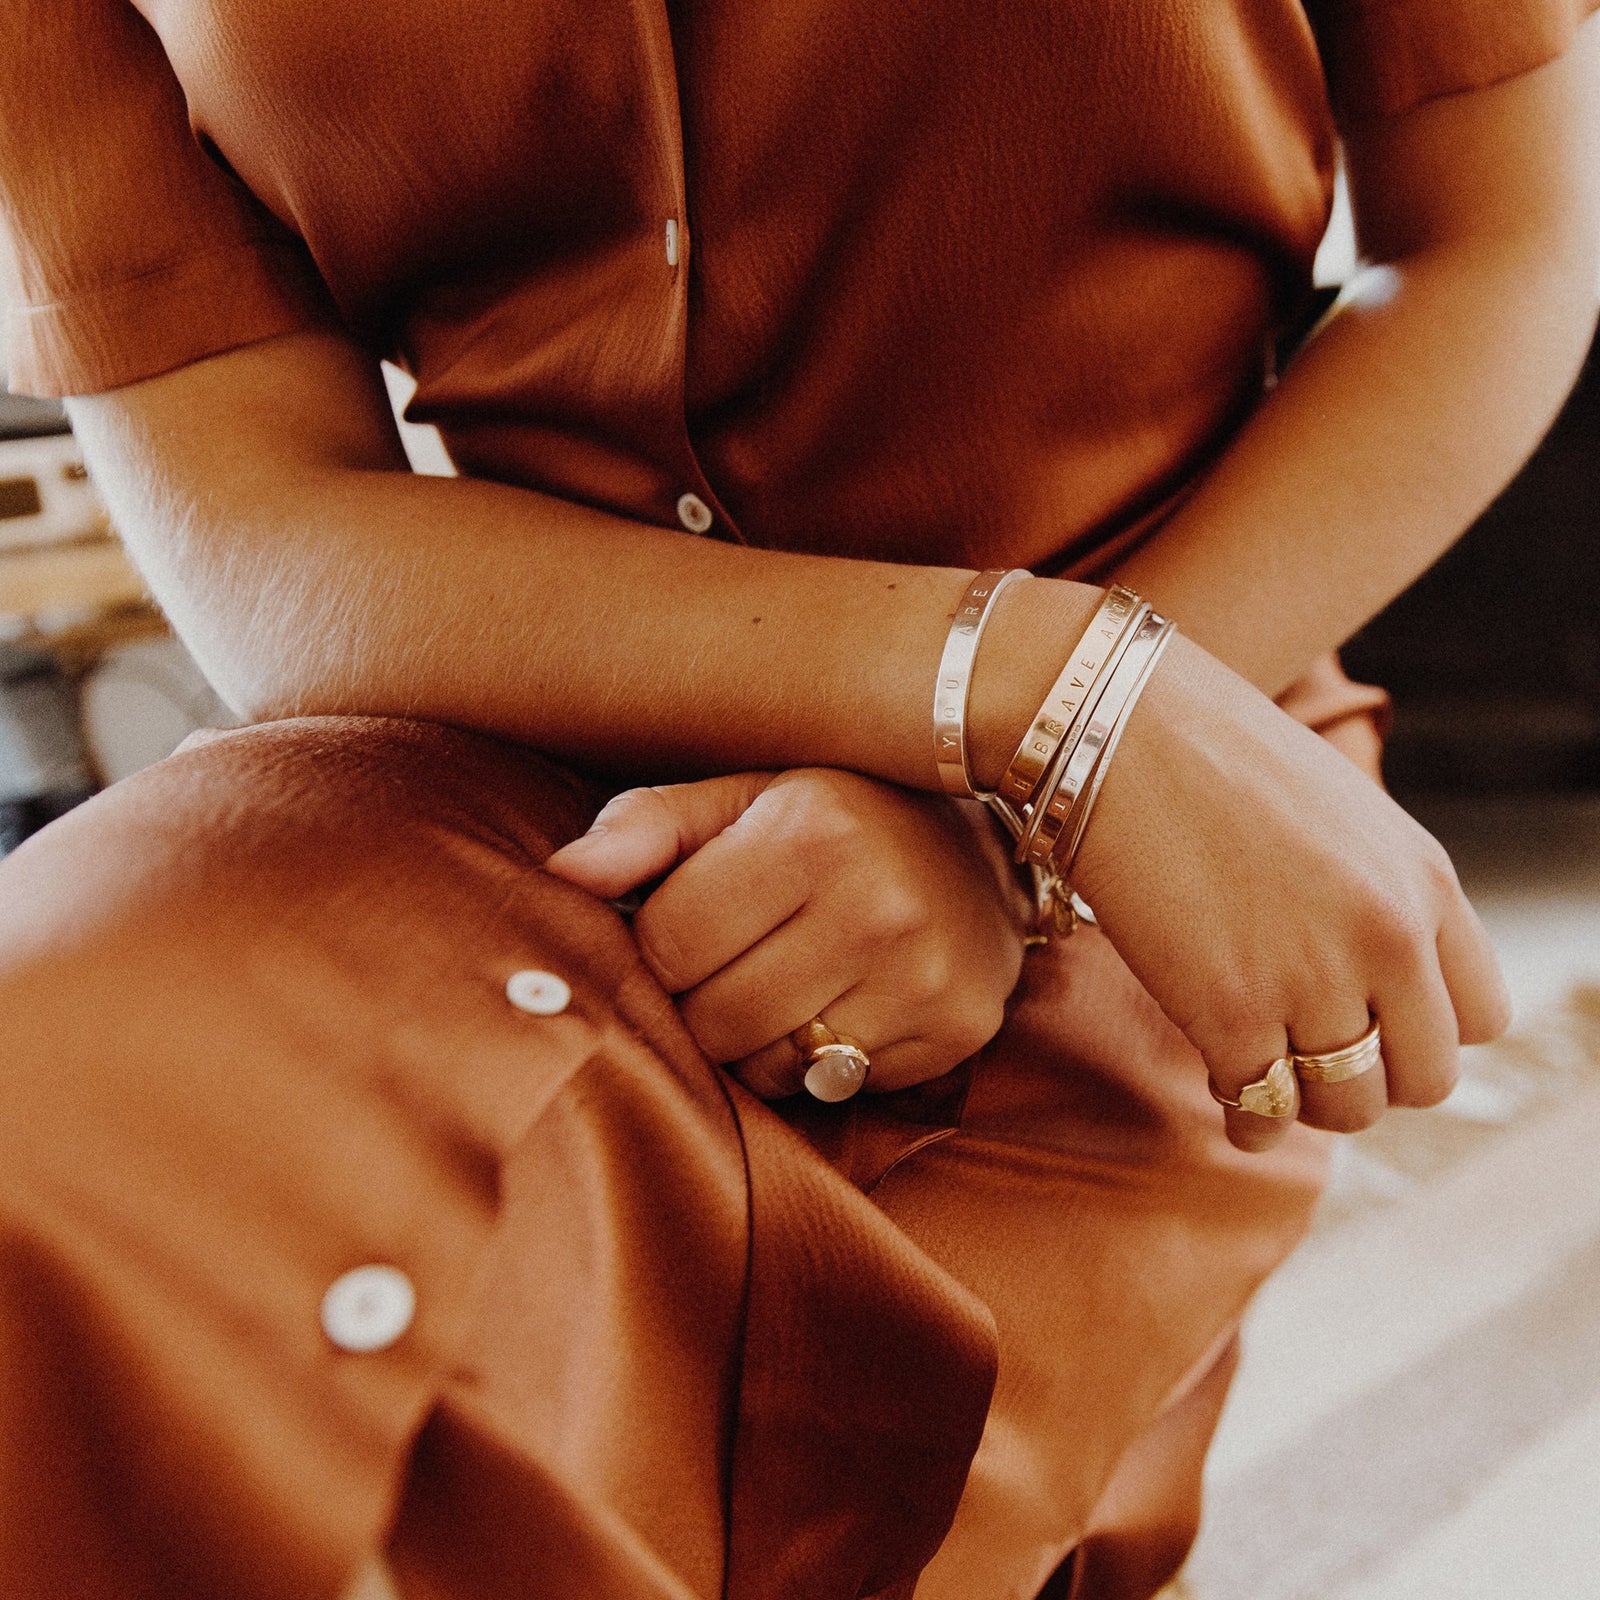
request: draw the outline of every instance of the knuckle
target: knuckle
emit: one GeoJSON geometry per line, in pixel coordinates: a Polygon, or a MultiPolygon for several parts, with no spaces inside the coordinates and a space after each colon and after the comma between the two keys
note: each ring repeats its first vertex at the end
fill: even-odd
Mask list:
{"type": "Polygon", "coordinates": [[[957,1052],[955,1059],[959,1062],[967,1059],[985,1047],[1000,1032],[1005,1020],[1005,1005],[1003,999],[986,998],[970,1002],[965,1008],[953,1032],[952,1044],[957,1052]]]}
{"type": "Polygon", "coordinates": [[[1513,1006],[1509,993],[1502,987],[1476,1000],[1469,1016],[1461,1023],[1459,1043],[1468,1045],[1490,1043],[1503,1037],[1510,1028],[1514,1019],[1513,1006]]]}
{"type": "Polygon", "coordinates": [[[1208,987],[1197,1025],[1206,1038],[1215,1040],[1225,1050],[1235,1046],[1239,1041],[1253,1038],[1268,1030],[1280,1027],[1284,1020],[1282,1008],[1273,1003],[1267,987],[1241,974],[1229,973],[1219,977],[1208,987]]]}
{"type": "Polygon", "coordinates": [[[923,1040],[905,1042],[897,1046],[890,1073],[885,1075],[881,1087],[899,1089],[938,1079],[955,1068],[963,1057],[956,1055],[949,1039],[923,1040]]]}
{"type": "Polygon", "coordinates": [[[948,997],[955,977],[954,964],[948,951],[938,943],[928,942],[920,947],[905,968],[901,987],[906,998],[918,1005],[925,1005],[948,997]]]}
{"type": "Polygon", "coordinates": [[[1226,1131],[1229,1142],[1236,1148],[1248,1154],[1259,1154],[1271,1150],[1286,1138],[1290,1130],[1289,1119],[1277,1122],[1231,1111],[1226,1114],[1226,1131]]]}
{"type": "Polygon", "coordinates": [[[725,1018],[705,1007],[694,1005],[692,996],[680,1009],[684,1023],[699,1049],[712,1062],[725,1064],[736,1060],[746,1053],[749,1041],[736,1039],[725,1018]]]}
{"type": "Polygon", "coordinates": [[[901,880],[885,877],[864,888],[860,898],[861,922],[869,937],[879,940],[896,940],[914,937],[925,932],[931,922],[931,909],[926,899],[914,886],[901,880]]]}
{"type": "Polygon", "coordinates": [[[619,792],[608,800],[597,814],[595,821],[615,822],[630,813],[641,811],[653,812],[665,806],[665,798],[659,788],[638,787],[619,792]]]}
{"type": "Polygon", "coordinates": [[[1459,1074],[1454,1066],[1438,1066],[1425,1071],[1406,1074],[1399,1082],[1392,1084],[1390,1092],[1390,1104],[1416,1109],[1429,1109],[1442,1103],[1454,1090],[1459,1074]]]}
{"type": "Polygon", "coordinates": [[[836,789],[823,781],[807,778],[783,786],[774,799],[776,822],[789,845],[812,854],[831,853],[847,848],[860,838],[863,830],[860,817],[845,804],[836,789]]]}
{"type": "Polygon", "coordinates": [[[1438,898],[1446,901],[1464,898],[1459,879],[1454,864],[1445,848],[1431,836],[1426,836],[1420,855],[1420,867],[1425,883],[1438,898]]]}
{"type": "Polygon", "coordinates": [[[671,837],[677,833],[677,823],[673,805],[666,790],[662,786],[636,788],[621,792],[608,801],[595,818],[595,824],[604,824],[611,832],[671,837]]]}
{"type": "Polygon", "coordinates": [[[1301,1120],[1309,1125],[1331,1132],[1345,1134],[1360,1132],[1374,1125],[1381,1119],[1387,1107],[1359,1102],[1347,1097],[1337,1097],[1313,1106],[1307,1102],[1303,1104],[1301,1120]]]}
{"type": "Polygon", "coordinates": [[[765,1100],[784,1098],[797,1091],[796,1072],[784,1068],[773,1060],[767,1051],[730,1063],[729,1072],[758,1098],[765,1100]]]}
{"type": "Polygon", "coordinates": [[[1420,968],[1433,944],[1433,930],[1422,910],[1408,899],[1392,893],[1372,888],[1363,896],[1358,908],[1357,925],[1364,948],[1389,973],[1409,974],[1420,968]]]}

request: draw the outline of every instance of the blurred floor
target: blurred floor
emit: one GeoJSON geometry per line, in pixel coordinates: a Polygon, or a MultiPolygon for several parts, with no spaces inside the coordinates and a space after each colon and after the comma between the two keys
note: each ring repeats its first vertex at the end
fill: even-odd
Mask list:
{"type": "Polygon", "coordinates": [[[1333,1187],[1311,1239],[1263,1293],[1247,1326],[1245,1361],[1210,1464],[1206,1528],[1175,1594],[1198,1600],[1495,1600],[1600,1600],[1600,796],[1419,802],[1411,809],[1445,841],[1500,950],[1519,1016],[1508,1043],[1469,1053],[1462,1088],[1437,1112],[1392,1114],[1378,1130],[1342,1144],[1333,1187]]]}

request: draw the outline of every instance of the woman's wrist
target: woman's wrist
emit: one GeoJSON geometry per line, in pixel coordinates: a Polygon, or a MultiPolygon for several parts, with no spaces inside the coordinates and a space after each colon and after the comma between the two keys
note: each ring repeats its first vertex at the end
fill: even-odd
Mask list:
{"type": "Polygon", "coordinates": [[[1055,581],[1014,588],[1022,572],[987,570],[970,579],[953,617],[940,664],[933,713],[938,775],[945,790],[967,793],[982,801],[1015,847],[1013,860],[1029,867],[1035,911],[1029,944],[1072,931],[1079,914],[1071,886],[1073,866],[1113,756],[1139,699],[1174,633],[1173,624],[1120,584],[1106,590],[1055,581]],[[972,706],[974,654],[983,654],[984,631],[1007,590],[1038,602],[1013,608],[998,651],[990,650],[992,690],[972,706]],[[1027,687],[1039,672],[1038,638],[1053,640],[1048,690],[1027,687]]]}

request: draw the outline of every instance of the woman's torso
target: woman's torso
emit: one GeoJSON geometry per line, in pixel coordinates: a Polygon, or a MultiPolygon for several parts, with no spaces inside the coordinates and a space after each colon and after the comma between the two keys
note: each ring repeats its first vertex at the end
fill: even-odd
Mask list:
{"type": "Polygon", "coordinates": [[[836,0],[757,5],[747,0],[393,0],[363,8],[231,0],[142,0],[186,91],[195,128],[306,246],[357,335],[408,366],[420,382],[411,415],[439,424],[460,467],[670,525],[685,490],[712,503],[717,533],[786,548],[970,566],[1079,558],[1135,521],[1206,460],[1259,390],[1273,334],[1298,313],[1327,214],[1334,138],[1315,43],[1298,0],[930,0],[897,6],[836,0]]]}

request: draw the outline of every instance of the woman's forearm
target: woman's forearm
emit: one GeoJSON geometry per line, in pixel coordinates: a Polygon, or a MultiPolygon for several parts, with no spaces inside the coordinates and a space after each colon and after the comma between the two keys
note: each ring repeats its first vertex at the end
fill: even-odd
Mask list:
{"type": "Polygon", "coordinates": [[[1127,561],[1122,576],[1166,607],[1190,635],[1268,692],[1279,692],[1315,658],[1342,641],[1439,557],[1515,474],[1554,417],[1582,361],[1594,324],[1600,209],[1596,204],[1594,82],[1600,66],[1593,22],[1565,57],[1519,79],[1426,105],[1398,119],[1351,132],[1346,150],[1362,251],[1373,262],[1177,516],[1127,561]]]}
{"type": "MultiPolygon", "coordinates": [[[[94,470],[155,591],[220,689],[247,716],[340,711],[424,716],[507,734],[554,753],[637,775],[829,764],[924,788],[934,783],[930,696],[941,643],[968,574],[727,547],[500,484],[412,477],[369,358],[332,334],[273,339],[71,407],[94,470]]],[[[1510,83],[1431,105],[1347,141],[1357,214],[1368,255],[1386,264],[1316,338],[1179,513],[1127,562],[1123,574],[1207,648],[1268,691],[1278,691],[1431,563],[1520,466],[1564,396],[1592,327],[1598,237],[1588,80],[1597,65],[1594,26],[1566,58],[1510,83]]],[[[1039,581],[1004,596],[979,656],[971,722],[976,776],[995,781],[1096,600],[1088,587],[1039,581]]]]}
{"type": "Polygon", "coordinates": [[[1517,472],[1551,421],[1574,378],[1593,326],[1592,306],[1555,272],[1535,277],[1514,255],[1476,261],[1448,251],[1391,268],[1368,269],[1347,291],[1348,297],[1177,516],[1126,562],[1118,575],[1172,612],[1188,634],[1269,693],[1278,693],[1320,655],[1341,643],[1437,559],[1517,472]]]}
{"type": "MultiPolygon", "coordinates": [[[[549,753],[629,773],[669,776],[766,767],[839,766],[919,787],[935,786],[931,715],[934,676],[949,621],[970,573],[746,549],[645,525],[504,484],[412,476],[360,355],[333,337],[295,336],[250,348],[108,396],[73,403],[74,420],[116,517],[156,594],[222,693],[249,718],[347,712],[420,716],[513,736],[549,753]]],[[[1008,591],[985,638],[971,714],[974,767],[987,782],[997,778],[1098,597],[1084,585],[1040,581],[1008,591]]]]}

